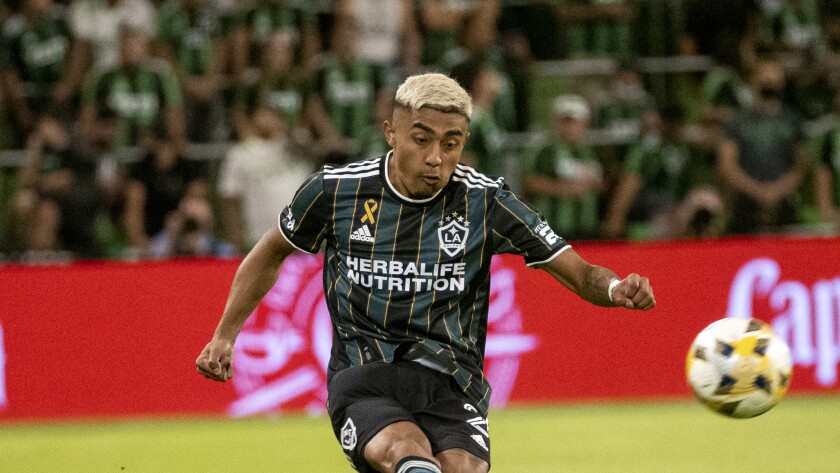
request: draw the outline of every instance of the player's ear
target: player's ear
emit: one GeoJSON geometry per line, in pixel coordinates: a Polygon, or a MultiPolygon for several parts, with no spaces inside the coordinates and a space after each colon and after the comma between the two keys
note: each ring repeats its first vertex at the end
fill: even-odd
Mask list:
{"type": "Polygon", "coordinates": [[[391,148],[395,148],[395,129],[391,121],[385,121],[383,124],[383,130],[386,140],[388,144],[391,148]]]}

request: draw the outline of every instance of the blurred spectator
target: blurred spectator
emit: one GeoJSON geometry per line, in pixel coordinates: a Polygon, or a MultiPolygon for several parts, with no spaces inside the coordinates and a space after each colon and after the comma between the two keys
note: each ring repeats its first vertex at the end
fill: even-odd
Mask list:
{"type": "Polygon", "coordinates": [[[235,248],[229,243],[217,239],[213,233],[214,221],[211,206],[207,200],[198,196],[187,195],[179,203],[177,208],[166,215],[165,223],[162,231],[153,237],[150,244],[149,255],[153,258],[212,256],[233,256],[236,252],[235,248]]]}
{"type": "Polygon", "coordinates": [[[301,128],[305,94],[304,83],[301,78],[298,69],[294,66],[291,36],[286,32],[275,32],[265,42],[262,51],[259,73],[247,74],[243,84],[237,87],[234,97],[232,112],[235,125],[240,137],[256,134],[250,121],[250,117],[257,108],[265,107],[273,111],[290,131],[301,128]]]}
{"type": "Polygon", "coordinates": [[[150,238],[163,230],[168,214],[179,208],[183,200],[188,198],[206,201],[208,193],[207,172],[202,163],[189,161],[180,154],[177,147],[172,142],[163,142],[157,146],[154,152],[148,153],[138,162],[132,165],[129,169],[123,217],[123,225],[130,248],[130,253],[142,255],[149,249],[150,238]]]}
{"type": "Polygon", "coordinates": [[[230,36],[232,48],[232,69],[236,77],[240,78],[249,67],[258,65],[263,58],[262,50],[266,45],[268,40],[276,33],[285,33],[289,37],[294,55],[294,62],[303,66],[305,73],[311,69],[313,57],[321,50],[317,16],[314,12],[290,0],[256,0],[253,5],[241,8],[230,36]]]}
{"type": "Polygon", "coordinates": [[[68,105],[68,101],[76,94],[84,77],[83,58],[79,47],[72,39],[64,14],[64,8],[56,5],[50,0],[26,0],[19,15],[12,17],[4,25],[1,49],[8,57],[2,62],[3,76],[10,94],[11,102],[18,124],[26,131],[35,126],[38,116],[47,111],[55,112],[68,105]]]}
{"type": "Polygon", "coordinates": [[[232,22],[231,12],[224,9],[211,0],[169,0],[161,7],[158,17],[158,43],[161,56],[173,64],[184,91],[187,132],[187,138],[192,142],[222,141],[228,137],[223,122],[225,115],[220,91],[228,52],[227,36],[232,22]]]}
{"type": "Polygon", "coordinates": [[[478,16],[486,18],[495,18],[499,12],[498,0],[422,0],[420,4],[419,14],[423,41],[422,54],[422,64],[428,66],[439,65],[446,52],[458,47],[458,36],[467,18],[471,16],[478,16]]]}
{"type": "Polygon", "coordinates": [[[700,112],[698,127],[687,127],[686,133],[690,152],[690,187],[719,187],[719,180],[716,166],[718,149],[720,145],[726,138],[726,131],[727,119],[713,108],[709,108],[700,112]]]}
{"type": "Polygon", "coordinates": [[[692,159],[684,134],[684,111],[679,106],[668,106],[661,113],[647,112],[644,132],[638,142],[631,147],[624,162],[624,169],[610,203],[603,225],[603,232],[606,237],[615,238],[626,235],[628,220],[647,224],[648,236],[661,238],[683,236],[692,233],[715,233],[710,227],[713,216],[720,216],[722,209],[722,203],[716,192],[710,189],[698,189],[702,176],[708,176],[714,165],[704,161],[692,159]],[[696,222],[697,213],[704,211],[703,222],[696,222]]]}
{"type": "Polygon", "coordinates": [[[704,105],[712,108],[727,119],[731,119],[738,110],[748,106],[752,99],[750,88],[743,79],[743,72],[748,69],[742,64],[741,51],[736,37],[727,37],[719,40],[716,44],[719,49],[714,56],[716,58],[714,66],[706,73],[701,86],[701,100],[704,105]]]}
{"type": "Polygon", "coordinates": [[[575,95],[561,95],[554,100],[554,133],[552,142],[539,151],[533,164],[523,181],[525,193],[532,199],[536,208],[547,220],[550,225],[566,238],[575,239],[595,238],[598,232],[599,212],[599,195],[603,188],[603,178],[602,167],[592,148],[585,143],[590,116],[589,106],[583,98],[575,95]]]}
{"type": "Polygon", "coordinates": [[[554,8],[555,15],[565,26],[567,33],[567,54],[572,57],[589,56],[606,56],[620,58],[629,58],[632,54],[631,47],[632,43],[630,24],[635,14],[634,7],[626,0],[565,0],[557,4],[554,8]]]}
{"type": "Polygon", "coordinates": [[[82,100],[81,121],[84,132],[91,133],[97,118],[107,108],[118,114],[119,122],[114,144],[118,147],[148,145],[154,137],[163,134],[182,149],[185,144],[182,98],[176,78],[168,71],[149,63],[149,38],[143,31],[128,29],[121,34],[121,63],[117,67],[91,77],[82,100]]]}
{"type": "MultiPolygon", "coordinates": [[[[67,250],[78,256],[88,258],[102,256],[95,230],[95,219],[101,203],[101,197],[98,191],[95,178],[97,165],[93,148],[101,144],[101,140],[93,143],[80,143],[80,136],[72,136],[56,118],[44,117],[30,135],[27,145],[27,162],[21,173],[21,188],[14,200],[14,213],[26,250],[38,252],[52,252],[61,249],[67,250]]],[[[109,138],[109,133],[113,128],[113,120],[102,120],[99,124],[100,137],[109,138]]]]}
{"type": "Polygon", "coordinates": [[[801,181],[806,161],[805,139],[799,115],[783,103],[782,97],[785,80],[784,70],[778,62],[767,60],[758,61],[752,77],[752,85],[755,98],[753,106],[739,112],[727,130],[727,137],[719,148],[718,167],[722,180],[732,195],[729,231],[733,233],[751,233],[777,230],[783,225],[796,223],[798,218],[797,191],[801,181]]]}
{"type": "Polygon", "coordinates": [[[359,57],[395,70],[402,70],[403,75],[410,75],[419,71],[422,47],[413,0],[338,0],[336,11],[339,16],[351,18],[357,26],[359,34],[358,41],[359,57]]]}
{"type": "Polygon", "coordinates": [[[491,112],[499,126],[506,131],[512,131],[516,129],[519,121],[516,100],[517,94],[506,67],[523,70],[514,61],[506,62],[502,49],[498,42],[496,24],[498,16],[487,14],[476,14],[468,18],[464,31],[463,46],[446,52],[441,62],[441,69],[445,71],[451,71],[451,75],[457,80],[463,81],[463,77],[472,74],[474,68],[492,67],[497,73],[500,80],[501,87],[494,100],[491,112]]]}
{"type": "Polygon", "coordinates": [[[315,166],[291,146],[280,118],[268,108],[259,107],[250,115],[254,133],[243,140],[229,151],[220,171],[218,186],[218,192],[222,199],[222,219],[225,237],[239,250],[246,251],[252,247],[265,232],[277,225],[278,214],[292,199],[299,185],[315,170],[315,166]]]}
{"type": "Polygon", "coordinates": [[[379,156],[383,156],[389,152],[391,148],[385,136],[383,128],[384,122],[392,119],[393,107],[394,99],[393,95],[389,95],[388,100],[384,101],[384,105],[376,107],[376,112],[377,115],[371,123],[363,131],[357,141],[358,145],[356,151],[355,157],[357,160],[368,159],[379,156]]]}
{"type": "Polygon", "coordinates": [[[702,111],[699,118],[699,127],[694,129],[699,131],[699,135],[693,137],[689,142],[689,161],[683,174],[683,188],[688,189],[688,193],[676,209],[673,216],[665,215],[664,221],[660,221],[659,230],[653,229],[654,236],[664,238],[701,237],[711,237],[718,236],[724,232],[726,213],[716,167],[717,149],[725,137],[725,129],[726,119],[712,109],[702,111]]]}
{"type": "Polygon", "coordinates": [[[503,36],[513,32],[523,35],[525,40],[529,45],[529,51],[535,59],[540,61],[561,59],[561,38],[565,33],[558,25],[558,21],[553,12],[552,2],[542,1],[534,1],[532,2],[502,2],[501,11],[499,17],[499,28],[503,36]]]}
{"type": "Polygon", "coordinates": [[[515,29],[510,29],[503,32],[502,39],[503,68],[510,80],[516,114],[515,125],[508,131],[515,131],[524,132],[529,130],[531,123],[531,96],[534,58],[528,38],[522,31],[515,29]]]}
{"type": "Polygon", "coordinates": [[[801,64],[791,72],[791,79],[787,82],[785,101],[801,113],[803,120],[814,120],[822,118],[832,112],[836,86],[829,78],[826,62],[818,59],[810,53],[805,53],[801,64]]]}
{"type": "Polygon", "coordinates": [[[498,73],[493,68],[477,64],[469,68],[474,72],[470,77],[464,78],[464,86],[472,97],[473,111],[469,126],[469,138],[465,145],[461,161],[472,166],[483,173],[492,176],[500,176],[507,175],[501,147],[502,143],[502,137],[501,132],[492,114],[492,106],[502,87],[501,80],[498,73]]]}
{"type": "Polygon", "coordinates": [[[760,39],[763,45],[778,51],[822,51],[824,47],[821,28],[819,5],[818,0],[765,0],[758,3],[762,6],[763,13],[760,39]]]}
{"type": "Polygon", "coordinates": [[[319,57],[314,86],[307,99],[307,115],[320,140],[322,151],[329,161],[336,162],[346,161],[353,153],[354,143],[377,114],[376,107],[385,107],[389,100],[388,94],[387,74],[381,66],[363,59],[358,56],[356,27],[348,17],[339,17],[334,25],[330,50],[319,57]]]}
{"type": "Polygon", "coordinates": [[[83,70],[87,71],[92,66],[94,73],[100,73],[118,66],[120,62],[120,33],[125,27],[141,31],[151,38],[155,32],[155,9],[148,0],[73,0],[69,8],[69,18],[71,30],[75,38],[82,45],[87,65],[83,70]]]}
{"type": "MultiPolygon", "coordinates": [[[[836,230],[840,230],[840,124],[836,126],[825,135],[821,148],[821,158],[817,164],[814,183],[815,200],[817,204],[822,221],[832,225],[836,230]]],[[[837,93],[833,101],[835,113],[840,112],[840,93],[837,93]]]]}
{"type": "Polygon", "coordinates": [[[640,76],[634,65],[627,61],[621,61],[616,74],[600,99],[594,115],[593,123],[597,128],[608,129],[616,135],[629,138],[637,137],[641,131],[641,119],[644,112],[654,108],[654,99],[645,89],[640,76]]]}

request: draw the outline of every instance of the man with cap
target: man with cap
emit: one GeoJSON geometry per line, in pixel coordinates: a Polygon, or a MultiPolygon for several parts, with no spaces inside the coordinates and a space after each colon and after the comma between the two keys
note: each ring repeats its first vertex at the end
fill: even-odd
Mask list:
{"type": "Polygon", "coordinates": [[[602,167],[591,146],[585,144],[590,118],[590,107],[582,97],[575,95],[561,95],[555,99],[553,109],[554,113],[553,132],[551,141],[539,150],[523,181],[524,190],[536,207],[545,217],[552,228],[560,228],[569,238],[580,239],[596,237],[599,223],[598,206],[599,195],[603,188],[603,174],[602,167]]]}

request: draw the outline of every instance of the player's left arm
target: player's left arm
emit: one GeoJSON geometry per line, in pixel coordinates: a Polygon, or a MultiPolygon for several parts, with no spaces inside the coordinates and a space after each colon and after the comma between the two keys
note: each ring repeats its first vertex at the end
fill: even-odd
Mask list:
{"type": "Polygon", "coordinates": [[[583,299],[595,305],[607,307],[624,307],[628,309],[648,310],[656,306],[652,288],[648,279],[634,273],[622,279],[609,269],[589,263],[582,258],[572,249],[568,249],[539,267],[583,299]]]}

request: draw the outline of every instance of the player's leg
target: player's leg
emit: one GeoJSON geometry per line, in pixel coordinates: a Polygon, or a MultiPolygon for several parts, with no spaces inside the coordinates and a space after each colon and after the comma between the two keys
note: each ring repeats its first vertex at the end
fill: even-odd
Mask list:
{"type": "Polygon", "coordinates": [[[486,473],[490,467],[490,443],[489,426],[484,412],[480,412],[475,406],[474,402],[465,395],[450,376],[428,370],[424,367],[420,367],[424,372],[418,373],[417,377],[434,378],[426,382],[434,389],[431,402],[421,410],[413,413],[418,425],[428,438],[436,458],[441,464],[443,473],[486,473]]]}
{"type": "Polygon", "coordinates": [[[348,459],[359,472],[366,473],[377,471],[384,473],[441,473],[439,465],[435,459],[429,441],[415,423],[414,419],[406,405],[411,403],[410,393],[417,392],[410,378],[401,377],[401,369],[393,365],[379,362],[342,370],[331,379],[328,387],[329,395],[328,409],[335,433],[348,459]]]}
{"type": "Polygon", "coordinates": [[[489,464],[480,458],[462,449],[455,448],[439,452],[435,456],[439,462],[443,473],[487,473],[489,470],[489,464]]]}
{"type": "Polygon", "coordinates": [[[376,434],[368,443],[364,451],[364,456],[368,463],[381,472],[386,473],[441,473],[440,466],[432,454],[431,446],[425,435],[416,424],[409,422],[398,422],[389,425],[376,434]]]}

